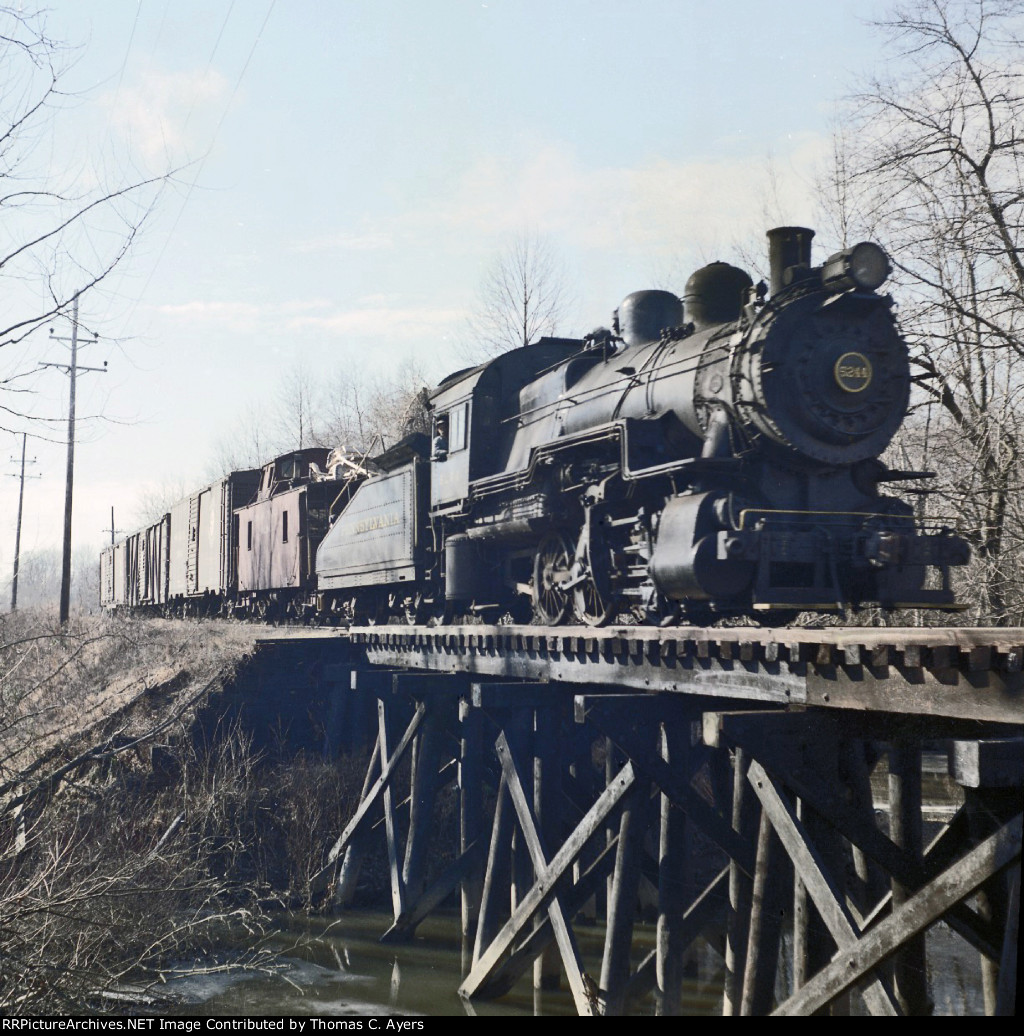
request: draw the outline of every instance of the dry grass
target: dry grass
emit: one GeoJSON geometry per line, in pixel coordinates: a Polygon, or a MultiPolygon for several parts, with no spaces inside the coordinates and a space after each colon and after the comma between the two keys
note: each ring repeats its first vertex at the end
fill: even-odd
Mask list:
{"type": "Polygon", "coordinates": [[[261,809],[270,813],[266,787],[256,772],[259,762],[242,731],[230,728],[212,745],[197,744],[190,735],[193,714],[254,651],[254,629],[224,624],[149,622],[104,618],[77,620],[63,630],[46,615],[22,613],[0,619],[0,1013],[64,1012],[91,1009],[127,982],[158,985],[165,975],[209,963],[211,950],[228,935],[248,948],[236,961],[248,967],[266,967],[269,959],[260,949],[263,921],[260,902],[270,892],[258,862],[263,841],[261,809]]]}
{"type": "Polygon", "coordinates": [[[94,617],[74,619],[63,631],[51,614],[30,612],[0,617],[0,803],[11,791],[11,785],[43,770],[33,781],[45,779],[45,761],[77,745],[85,752],[114,737],[123,741],[150,736],[154,726],[184,712],[206,692],[228,679],[255,649],[254,629],[230,624],[144,621],[125,618],[94,617]]]}

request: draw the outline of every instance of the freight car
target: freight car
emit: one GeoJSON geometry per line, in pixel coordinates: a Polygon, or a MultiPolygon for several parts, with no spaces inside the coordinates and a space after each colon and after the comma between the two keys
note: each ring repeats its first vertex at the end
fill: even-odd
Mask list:
{"type": "Polygon", "coordinates": [[[155,523],[104,550],[100,559],[100,605],[108,609],[123,607],[144,611],[161,611],[168,602],[170,547],[170,514],[165,514],[155,523]]]}
{"type": "Polygon", "coordinates": [[[321,609],[349,621],[473,614],[557,624],[571,619],[597,626],[626,615],[641,621],[704,623],[722,617],[752,616],[768,623],[786,622],[801,610],[838,611],[851,607],[956,609],[949,570],[968,561],[967,543],[945,526],[922,527],[909,504],[878,491],[885,483],[928,477],[928,473],[891,471],[878,459],[907,415],[911,379],[907,349],[894,319],[892,297],[878,293],[891,268],[882,248],[867,241],[811,266],[809,228],[787,227],[768,232],[771,287],[724,263],[713,263],[691,276],[682,300],[665,291],[636,292],[624,301],[612,324],[580,340],[544,339],[447,378],[431,395],[435,444],[430,456],[413,442],[392,453],[383,471],[363,481],[321,545],[316,563],[321,609]]]}
{"type": "Polygon", "coordinates": [[[255,499],[235,509],[235,524],[237,540],[237,590],[228,603],[227,613],[269,621],[309,619],[316,610],[315,553],[328,529],[330,518],[346,503],[353,478],[335,478],[336,474],[357,475],[362,470],[353,464],[339,466],[339,458],[324,448],[309,448],[281,456],[263,467],[255,499]]]}
{"type": "Polygon", "coordinates": [[[269,621],[310,618],[316,605],[315,553],[332,520],[347,503],[352,489],[367,472],[341,452],[313,447],[284,454],[259,469],[236,470],[176,503],[159,521],[105,549],[100,556],[100,605],[105,609],[129,608],[135,611],[184,616],[217,615],[248,617],[269,621]]]}
{"type": "Polygon", "coordinates": [[[108,610],[127,608],[141,612],[186,615],[219,614],[237,593],[237,520],[233,512],[238,502],[251,500],[258,486],[260,471],[251,469],[233,472],[176,503],[159,521],[105,549],[100,556],[100,606],[108,610]]]}
{"type": "Polygon", "coordinates": [[[172,611],[188,616],[218,614],[237,592],[237,547],[238,529],[235,508],[253,497],[258,487],[260,472],[254,468],[230,473],[175,504],[170,510],[170,545],[167,607],[172,611]]]}

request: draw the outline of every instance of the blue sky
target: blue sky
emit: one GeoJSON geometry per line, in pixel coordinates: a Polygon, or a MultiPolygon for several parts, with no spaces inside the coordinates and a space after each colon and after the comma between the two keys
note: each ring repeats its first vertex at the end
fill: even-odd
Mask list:
{"type": "MultiPolygon", "coordinates": [[[[79,162],[123,178],[188,162],[117,273],[82,301],[82,320],[102,335],[81,362],[110,365],[110,373],[82,377],[80,413],[105,413],[110,420],[82,426],[76,466],[75,543],[101,545],[111,506],[130,528],[140,485],[202,484],[215,452],[246,406],[272,397],[284,369],[300,361],[326,379],[354,366],[387,374],[415,358],[434,378],[463,363],[455,348],[484,269],[517,232],[543,235],[563,260],[576,304],[562,332],[577,335],[605,322],[625,293],[656,284],[680,289],[690,271],[715,258],[738,262],[740,248],[759,250],[769,223],[816,224],[815,170],[826,158],[835,106],[879,69],[879,40],[862,19],[885,10],[880,0],[767,4],[741,0],[714,4],[692,0],[390,0],[53,0],[47,18],[50,35],[78,47],[66,82],[76,96],[54,119],[45,154],[55,169],[79,162]]],[[[59,444],[29,444],[44,478],[27,486],[23,550],[60,541],[64,459],[59,444]]],[[[0,533],[0,574],[11,570],[17,482],[4,477],[0,533]]],[[[35,380],[36,405],[52,414],[65,405],[66,379],[53,371],[35,380]]],[[[51,358],[57,346],[40,336],[20,357],[0,356],[0,365],[51,358]]],[[[1,461],[20,449],[15,435],[0,435],[1,461]]]]}

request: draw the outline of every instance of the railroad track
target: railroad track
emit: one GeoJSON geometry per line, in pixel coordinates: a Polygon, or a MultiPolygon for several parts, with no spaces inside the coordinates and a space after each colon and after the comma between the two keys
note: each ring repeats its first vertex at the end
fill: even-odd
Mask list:
{"type": "Polygon", "coordinates": [[[634,690],[687,693],[764,702],[949,717],[962,720],[1019,725],[1024,721],[1024,628],[800,628],[613,627],[596,630],[588,627],[476,626],[433,627],[388,626],[351,628],[345,636],[365,651],[369,662],[379,665],[573,684],[611,684],[634,690]]]}

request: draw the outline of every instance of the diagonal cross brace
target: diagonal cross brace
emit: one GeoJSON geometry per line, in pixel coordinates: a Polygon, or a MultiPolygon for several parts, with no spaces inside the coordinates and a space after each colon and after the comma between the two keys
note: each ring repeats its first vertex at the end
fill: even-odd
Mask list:
{"type": "Polygon", "coordinates": [[[754,870],[754,848],[750,841],[744,838],[732,828],[731,824],[706,802],[682,775],[678,773],[656,752],[648,748],[639,737],[633,736],[625,729],[610,729],[603,725],[600,717],[591,715],[587,718],[601,733],[611,738],[634,763],[636,767],[650,777],[664,794],[679,808],[709,837],[714,841],[750,876],[754,870]]]}
{"type": "MultiPolygon", "coordinates": [[[[728,738],[754,755],[775,772],[785,774],[785,782],[792,792],[822,815],[835,830],[861,850],[901,883],[912,888],[922,887],[948,865],[946,842],[950,837],[955,823],[963,820],[966,814],[963,809],[926,852],[923,862],[898,846],[879,830],[872,819],[867,818],[826,784],[794,771],[790,761],[769,743],[758,743],[751,733],[748,737],[741,724],[732,724],[725,733],[728,738]]],[[[958,903],[952,907],[946,920],[949,925],[983,954],[994,960],[998,954],[984,923],[965,903],[958,903]]],[[[891,907],[891,893],[882,898],[860,926],[865,929],[883,912],[891,907]]],[[[717,714],[721,719],[728,719],[731,714],[717,714]]],[[[773,721],[785,714],[773,713],[773,721]]]]}
{"type": "MultiPolygon", "coordinates": [[[[516,944],[504,961],[493,972],[491,978],[479,988],[476,995],[486,998],[497,998],[508,992],[526,969],[555,940],[549,917],[545,916],[537,927],[521,942],[516,944]]],[[[568,886],[563,893],[563,908],[568,915],[574,916],[592,896],[612,871],[617,851],[618,834],[613,839],[574,884],[568,886]]]]}
{"type": "MultiPolygon", "coordinates": [[[[707,926],[719,916],[724,917],[728,900],[729,865],[726,865],[693,901],[683,914],[677,935],[680,950],[685,950],[706,930],[707,926]]],[[[645,956],[630,979],[627,990],[626,1001],[637,998],[658,987],[657,967],[657,952],[656,948],[645,956]]]]}
{"type": "Polygon", "coordinates": [[[386,757],[385,750],[381,749],[381,756],[386,759],[380,774],[360,803],[354,815],[328,853],[327,864],[310,880],[315,891],[327,884],[328,875],[342,853],[367,820],[371,810],[384,791],[389,788],[391,779],[395,771],[401,763],[415,736],[423,720],[426,706],[422,703],[418,703],[412,719],[390,758],[386,757]]]}
{"type": "MultiPolygon", "coordinates": [[[[784,774],[785,785],[808,805],[813,807],[840,834],[851,842],[903,884],[913,887],[924,885],[935,873],[929,874],[914,857],[898,846],[880,830],[871,819],[837,793],[834,784],[816,780],[794,768],[792,759],[778,745],[765,738],[763,728],[758,735],[752,726],[744,722],[727,722],[737,714],[716,713],[705,715],[705,725],[712,716],[719,724],[719,737],[746,750],[778,774],[784,774]]],[[[787,718],[787,713],[771,713],[771,721],[787,718]]],[[[740,714],[738,719],[745,720],[751,714],[740,714]]]]}
{"type": "Polygon", "coordinates": [[[978,887],[1021,856],[1022,814],[1014,818],[900,906],[888,917],[861,937],[854,945],[840,951],[826,967],[821,970],[772,1014],[785,1016],[812,1014],[857,982],[910,939],[922,932],[941,917],[952,905],[971,895],[978,887]]]}
{"type": "MultiPolygon", "coordinates": [[[[760,764],[754,759],[748,769],[748,779],[766,814],[791,860],[797,873],[814,902],[825,924],[840,950],[855,945],[862,935],[815,847],[811,843],[792,805],[781,793],[760,764]]],[[[894,1016],[901,1014],[891,993],[876,976],[865,989],[863,994],[868,1008],[873,1015],[894,1016]]]]}
{"type": "Polygon", "coordinates": [[[457,857],[431,885],[414,904],[407,906],[404,912],[381,937],[381,943],[406,941],[412,938],[416,928],[432,911],[436,909],[482,859],[486,848],[486,842],[476,841],[457,857]]]}
{"type": "MultiPolygon", "coordinates": [[[[535,868],[537,875],[535,883],[522,899],[509,920],[481,954],[476,964],[459,989],[459,994],[465,998],[473,998],[497,970],[503,956],[510,948],[538,909],[542,907],[557,883],[571,866],[591,836],[602,827],[608,816],[634,784],[636,779],[632,764],[627,763],[601,794],[551,860],[550,864],[545,862],[535,868]]],[[[504,745],[508,764],[502,758],[503,772],[515,771],[503,736],[498,743],[504,745]]],[[[589,1000],[585,1001],[590,1015],[589,1000]]],[[[526,804],[524,796],[520,804],[526,804]]]]}
{"type": "MultiPolygon", "coordinates": [[[[587,988],[580,954],[573,931],[566,918],[560,896],[554,891],[547,903],[547,911],[576,1007],[580,1016],[592,1016],[595,1012],[592,995],[587,988]]],[[[536,874],[541,874],[548,869],[547,852],[539,833],[517,769],[503,731],[499,736],[496,747],[519,823],[536,874]]]]}
{"type": "MultiPolygon", "coordinates": [[[[383,781],[381,792],[385,826],[393,909],[396,922],[405,912],[405,889],[398,859],[398,849],[391,780],[383,781]]],[[[382,698],[378,703],[379,739],[381,758],[389,758],[389,725],[385,702],[382,698]]],[[[417,720],[426,716],[426,709],[421,712],[418,705],[410,729],[417,720]]]]}

